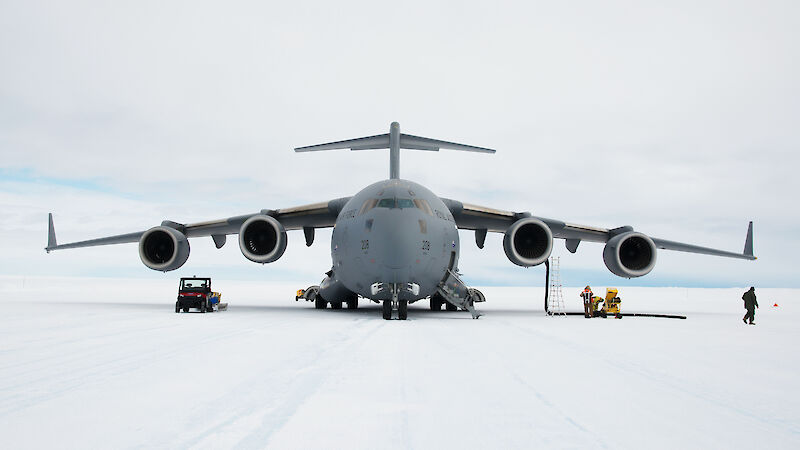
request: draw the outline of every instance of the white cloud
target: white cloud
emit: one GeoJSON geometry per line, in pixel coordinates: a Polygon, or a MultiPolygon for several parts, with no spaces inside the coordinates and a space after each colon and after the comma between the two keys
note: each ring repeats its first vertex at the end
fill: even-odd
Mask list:
{"type": "MultiPolygon", "coordinates": [[[[776,284],[796,278],[791,260],[799,249],[794,201],[799,112],[797,2],[674,2],[484,3],[411,2],[399,7],[349,1],[313,4],[137,2],[132,4],[32,2],[0,6],[0,149],[3,168],[44,177],[38,184],[4,185],[3,248],[22,261],[43,242],[43,213],[55,209],[60,235],[84,238],[156,225],[162,218],[188,222],[350,195],[388,174],[387,152],[293,154],[292,147],[386,132],[390,121],[399,120],[404,132],[499,149],[496,156],[405,151],[400,172],[443,196],[577,222],[607,226],[628,224],[655,236],[738,250],[748,220],[756,220],[756,264],[661,252],[656,272],[676,276],[720,271],[730,278],[752,277],[776,284]],[[46,181],[55,178],[92,182],[109,193],[55,188],[46,181]],[[19,233],[31,233],[29,243],[19,233]]],[[[496,244],[478,254],[466,248],[464,272],[486,265],[486,278],[504,267],[515,273],[496,244]]],[[[605,270],[594,247],[585,244],[568,262],[573,268],[605,270]]],[[[224,263],[245,265],[229,245],[202,264],[224,263]]],[[[71,270],[97,270],[76,253],[69,257],[71,270]]],[[[116,259],[124,250],[96,249],[91,254],[116,259]]],[[[134,256],[114,261],[135,266],[139,260],[134,256]]],[[[204,253],[193,245],[192,263],[204,253]]],[[[31,270],[44,268],[37,255],[31,270]]]]}

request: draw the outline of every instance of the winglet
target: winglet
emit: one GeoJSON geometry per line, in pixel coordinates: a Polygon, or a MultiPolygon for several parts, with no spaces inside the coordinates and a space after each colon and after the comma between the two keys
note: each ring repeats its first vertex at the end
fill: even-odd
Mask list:
{"type": "Polygon", "coordinates": [[[743,254],[746,256],[753,257],[751,258],[755,259],[753,252],[753,223],[751,220],[749,223],[743,254]]]}
{"type": "Polygon", "coordinates": [[[48,242],[47,246],[45,250],[49,253],[53,248],[57,246],[56,234],[55,233],[52,213],[49,213],[48,236],[48,242]]]}

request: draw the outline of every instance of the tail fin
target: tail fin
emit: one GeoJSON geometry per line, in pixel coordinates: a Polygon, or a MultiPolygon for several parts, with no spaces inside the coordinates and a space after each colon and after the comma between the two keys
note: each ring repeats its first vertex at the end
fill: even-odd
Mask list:
{"type": "Polygon", "coordinates": [[[407,149],[433,151],[444,149],[486,153],[495,153],[496,151],[491,149],[439,140],[404,134],[400,133],[399,123],[393,122],[390,126],[390,132],[385,134],[334,142],[303,147],[295,148],[295,152],[304,152],[341,149],[359,150],[390,149],[390,179],[399,179],[399,149],[407,149]]]}
{"type": "Polygon", "coordinates": [[[52,213],[49,213],[48,236],[48,243],[46,249],[47,252],[49,253],[50,250],[57,246],[56,234],[55,233],[52,213]]]}

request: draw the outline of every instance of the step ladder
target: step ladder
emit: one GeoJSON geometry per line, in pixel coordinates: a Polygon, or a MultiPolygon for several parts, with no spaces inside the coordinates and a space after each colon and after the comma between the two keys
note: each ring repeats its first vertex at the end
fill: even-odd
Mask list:
{"type": "Polygon", "coordinates": [[[552,316],[566,316],[565,306],[564,301],[560,276],[560,257],[550,257],[550,268],[549,295],[549,309],[548,314],[552,316]]]}

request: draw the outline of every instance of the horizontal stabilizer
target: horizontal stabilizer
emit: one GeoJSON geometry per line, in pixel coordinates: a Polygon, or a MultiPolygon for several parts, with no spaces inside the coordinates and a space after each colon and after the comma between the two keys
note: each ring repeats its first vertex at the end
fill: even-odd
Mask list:
{"type": "Polygon", "coordinates": [[[400,134],[400,148],[438,151],[440,149],[446,149],[464,151],[496,154],[495,150],[486,148],[456,143],[405,134],[400,134]]]}
{"type": "Polygon", "coordinates": [[[393,122],[390,126],[390,132],[386,134],[365,137],[295,148],[295,152],[305,152],[342,149],[349,149],[355,151],[361,150],[390,149],[390,179],[399,179],[399,149],[405,149],[431,151],[437,151],[445,149],[484,153],[496,153],[493,149],[462,144],[401,133],[399,123],[393,122]]]}
{"type": "Polygon", "coordinates": [[[303,147],[295,148],[295,152],[304,152],[330,150],[343,149],[361,150],[372,149],[382,149],[389,148],[389,134],[382,134],[384,135],[379,135],[340,141],[303,147]]]}
{"type": "MultiPolygon", "coordinates": [[[[295,152],[305,152],[344,149],[349,149],[354,151],[361,150],[365,150],[386,149],[390,148],[390,134],[379,135],[308,146],[295,148],[295,152]]],[[[435,151],[443,149],[485,153],[496,153],[495,150],[486,148],[462,144],[422,137],[404,134],[400,134],[399,144],[399,148],[404,149],[435,151]]]]}

